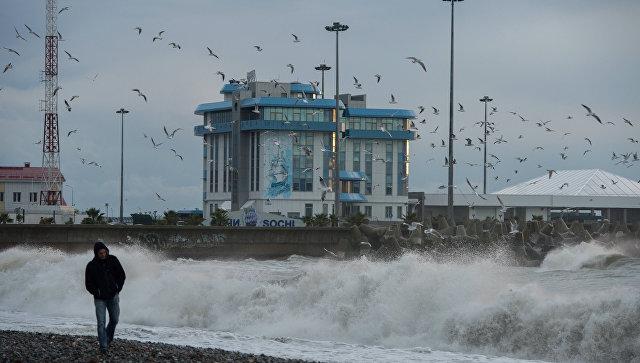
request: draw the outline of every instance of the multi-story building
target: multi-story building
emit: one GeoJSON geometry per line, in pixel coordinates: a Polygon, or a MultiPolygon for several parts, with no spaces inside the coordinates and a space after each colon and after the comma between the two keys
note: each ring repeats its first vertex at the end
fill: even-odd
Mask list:
{"type": "MultiPolygon", "coordinates": [[[[33,167],[27,162],[22,166],[0,166],[0,213],[8,213],[16,223],[18,214],[23,215],[24,219],[23,223],[39,223],[40,218],[54,217],[57,223],[63,223],[74,217],[74,208],[67,205],[66,201],[62,199],[62,205],[47,205],[41,199],[48,189],[45,183],[46,169],[41,167],[33,167]]],[[[61,180],[65,181],[63,175],[61,180]]]]}
{"type": "Polygon", "coordinates": [[[415,116],[412,111],[401,109],[375,109],[366,107],[366,95],[341,94],[339,105],[343,133],[335,140],[334,99],[321,99],[317,88],[310,84],[265,82],[252,81],[245,84],[232,82],[222,87],[223,101],[198,105],[194,114],[203,116],[203,123],[194,128],[195,135],[203,138],[203,202],[204,216],[207,220],[214,209],[229,205],[236,211],[249,201],[258,210],[296,218],[323,213],[332,215],[335,196],[331,190],[333,173],[334,143],[339,142],[338,166],[341,184],[340,203],[343,216],[358,212],[366,214],[372,221],[397,221],[406,213],[409,176],[409,141],[414,139],[415,133],[409,129],[415,116]]]}

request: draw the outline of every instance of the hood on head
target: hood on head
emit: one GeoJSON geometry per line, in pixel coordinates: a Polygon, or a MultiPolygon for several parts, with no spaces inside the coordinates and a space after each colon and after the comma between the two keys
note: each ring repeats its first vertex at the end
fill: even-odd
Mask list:
{"type": "Polygon", "coordinates": [[[103,242],[99,241],[94,244],[94,255],[97,259],[98,255],[98,251],[102,249],[106,249],[108,253],[109,251],[109,250],[103,242]]]}

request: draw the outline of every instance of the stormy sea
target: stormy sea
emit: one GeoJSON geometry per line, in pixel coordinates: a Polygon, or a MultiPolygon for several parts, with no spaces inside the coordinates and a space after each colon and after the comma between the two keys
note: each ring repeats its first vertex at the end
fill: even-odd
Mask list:
{"type": "MultiPolygon", "coordinates": [[[[285,260],[243,261],[172,259],[137,246],[111,246],[111,253],[119,258],[127,273],[127,280],[120,297],[121,313],[116,338],[214,348],[288,358],[334,362],[357,361],[399,362],[414,361],[437,362],[475,361],[484,362],[521,361],[640,361],[640,259],[625,255],[623,250],[604,248],[594,243],[583,243],[550,252],[540,267],[516,267],[501,258],[435,262],[428,257],[409,253],[391,262],[371,261],[364,257],[347,261],[293,256],[285,260]]],[[[48,248],[15,247],[0,252],[0,330],[15,330],[77,335],[96,335],[93,299],[84,289],[84,267],[94,254],[72,254],[48,248]]]]}

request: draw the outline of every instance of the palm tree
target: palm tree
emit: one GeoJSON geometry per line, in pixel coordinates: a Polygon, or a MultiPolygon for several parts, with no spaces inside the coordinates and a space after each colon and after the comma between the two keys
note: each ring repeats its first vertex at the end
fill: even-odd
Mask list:
{"type": "Polygon", "coordinates": [[[162,222],[162,224],[167,225],[177,225],[178,221],[178,216],[176,212],[172,210],[167,210],[169,211],[164,212],[164,216],[162,222]]]}
{"type": "Polygon", "coordinates": [[[410,224],[413,222],[420,222],[420,221],[416,213],[409,213],[407,214],[402,216],[404,223],[409,224],[410,224]]]}
{"type": "Polygon", "coordinates": [[[14,222],[13,221],[13,220],[8,214],[3,212],[4,213],[0,213],[0,224],[5,224],[14,222]]]}
{"type": "Polygon", "coordinates": [[[314,217],[314,225],[320,227],[325,227],[331,224],[331,221],[327,215],[322,213],[323,214],[316,214],[314,217]]]}
{"type": "Polygon", "coordinates": [[[305,224],[306,227],[309,227],[316,226],[315,220],[313,216],[306,216],[302,218],[302,220],[305,224]]]}
{"type": "Polygon", "coordinates": [[[100,213],[100,209],[95,208],[91,208],[85,211],[85,212],[87,216],[81,222],[81,224],[105,224],[104,217],[104,213],[100,213]]]}
{"type": "Polygon", "coordinates": [[[210,226],[226,226],[229,224],[230,220],[227,211],[219,208],[215,210],[215,211],[211,216],[210,226]]]}
{"type": "Polygon", "coordinates": [[[352,225],[358,226],[362,224],[366,224],[369,222],[365,214],[359,212],[355,212],[357,213],[353,214],[347,218],[347,224],[348,222],[351,226],[352,225]]]}

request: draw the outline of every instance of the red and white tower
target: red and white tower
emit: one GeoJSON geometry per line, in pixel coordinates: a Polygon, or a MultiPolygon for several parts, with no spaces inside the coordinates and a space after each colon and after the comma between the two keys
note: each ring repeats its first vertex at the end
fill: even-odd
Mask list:
{"type": "Polygon", "coordinates": [[[60,205],[62,202],[62,175],[60,169],[60,147],[59,138],[58,115],[57,111],[58,107],[58,55],[57,8],[56,0],[47,0],[46,11],[45,61],[43,74],[44,90],[45,91],[44,98],[41,102],[40,110],[44,113],[44,125],[42,166],[44,169],[45,190],[41,191],[40,204],[49,205],[60,205]]]}

